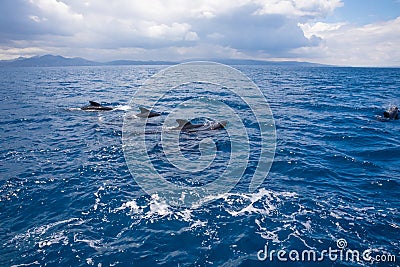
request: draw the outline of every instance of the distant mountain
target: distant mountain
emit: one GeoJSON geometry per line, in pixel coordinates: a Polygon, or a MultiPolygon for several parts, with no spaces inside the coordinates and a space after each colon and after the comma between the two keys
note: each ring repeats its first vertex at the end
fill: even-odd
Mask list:
{"type": "Polygon", "coordinates": [[[91,66],[100,65],[99,63],[81,58],[68,58],[60,56],[48,55],[44,55],[42,56],[36,56],[29,58],[25,58],[21,57],[14,60],[8,60],[0,61],[0,66],[7,67],[43,67],[66,66],[91,66]]]}
{"type": "Polygon", "coordinates": [[[62,56],[46,55],[41,56],[36,56],[28,58],[21,57],[13,60],[0,60],[0,67],[46,67],[69,66],[90,66],[113,65],[172,65],[177,64],[176,62],[158,61],[143,61],[123,60],[119,60],[107,62],[102,63],[81,58],[78,57],[74,58],[67,58],[62,56]]]}
{"type": "MultiPolygon", "coordinates": [[[[181,62],[157,61],[146,61],[124,60],[119,60],[100,63],[101,62],[92,61],[82,58],[77,57],[75,58],[67,58],[62,56],[46,55],[41,56],[36,56],[28,58],[21,57],[13,60],[0,60],[0,67],[46,67],[69,66],[91,66],[114,65],[175,65],[181,62]]],[[[311,67],[328,66],[326,65],[306,62],[288,61],[266,61],[258,60],[236,59],[200,59],[200,61],[211,61],[229,65],[260,65],[283,66],[298,66],[311,67]]],[[[187,60],[182,62],[197,61],[195,60],[187,60]]]]}

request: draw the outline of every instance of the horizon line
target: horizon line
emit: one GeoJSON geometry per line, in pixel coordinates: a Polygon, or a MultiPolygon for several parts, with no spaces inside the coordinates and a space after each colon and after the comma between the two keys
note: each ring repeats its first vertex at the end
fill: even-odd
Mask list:
{"type": "MultiPolygon", "coordinates": [[[[244,65],[245,61],[252,62],[252,65],[261,65],[265,62],[265,65],[272,64],[296,64],[311,65],[315,67],[340,67],[347,68],[345,67],[354,68],[400,68],[400,66],[376,66],[372,65],[368,66],[346,65],[336,65],[320,63],[316,62],[304,61],[285,59],[280,60],[272,59],[265,59],[243,58],[195,58],[183,59],[175,61],[169,60],[145,59],[115,59],[106,61],[94,60],[78,56],[69,56],[49,54],[39,54],[28,57],[20,56],[11,59],[0,59],[0,63],[13,63],[19,60],[27,60],[37,58],[42,58],[48,56],[53,57],[57,57],[68,60],[82,60],[96,64],[106,65],[111,63],[124,62],[124,61],[133,63],[135,62],[140,63],[163,63],[160,65],[169,65],[185,63],[195,61],[206,61],[222,63],[218,61],[237,61],[238,65],[244,65]],[[239,62],[242,61],[242,64],[239,62]]],[[[139,64],[125,64],[128,65],[141,65],[139,64]]],[[[223,63],[221,64],[229,64],[227,63],[223,63]]],[[[158,65],[160,64],[153,64],[158,65]]]]}

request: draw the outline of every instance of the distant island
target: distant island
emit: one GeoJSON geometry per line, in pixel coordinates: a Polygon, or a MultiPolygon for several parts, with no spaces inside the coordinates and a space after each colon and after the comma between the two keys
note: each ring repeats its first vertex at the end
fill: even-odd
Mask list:
{"type": "Polygon", "coordinates": [[[119,60],[107,62],[98,62],[89,60],[82,58],[77,57],[73,58],[69,58],[58,55],[45,55],[41,56],[35,56],[28,58],[21,57],[13,60],[0,60],[0,67],[44,67],[79,66],[94,66],[117,65],[173,65],[178,63],[173,62],[161,61],[143,61],[123,60],[119,60]]]}
{"type": "MultiPolygon", "coordinates": [[[[106,62],[97,62],[78,57],[72,58],[65,57],[58,55],[44,55],[42,56],[35,56],[28,58],[22,57],[11,60],[0,60],[0,67],[50,67],[73,66],[102,66],[125,65],[173,65],[185,62],[193,61],[195,60],[188,60],[176,62],[164,61],[147,61],[125,60],[118,60],[106,62]]],[[[283,66],[301,66],[314,67],[329,66],[327,65],[306,62],[290,61],[268,61],[244,59],[200,59],[203,61],[211,61],[229,65],[260,65],[283,66]]]]}

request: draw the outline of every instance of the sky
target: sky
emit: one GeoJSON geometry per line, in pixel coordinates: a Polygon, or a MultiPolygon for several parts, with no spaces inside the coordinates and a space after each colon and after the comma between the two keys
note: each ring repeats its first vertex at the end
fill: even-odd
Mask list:
{"type": "Polygon", "coordinates": [[[288,60],[303,61],[344,66],[400,66],[400,0],[195,0],[0,0],[0,59],[4,60],[48,54],[60,55],[68,57],[81,57],[102,62],[121,59],[142,60],[166,60],[175,61],[193,59],[207,59],[228,58],[284,61],[288,60]]]}

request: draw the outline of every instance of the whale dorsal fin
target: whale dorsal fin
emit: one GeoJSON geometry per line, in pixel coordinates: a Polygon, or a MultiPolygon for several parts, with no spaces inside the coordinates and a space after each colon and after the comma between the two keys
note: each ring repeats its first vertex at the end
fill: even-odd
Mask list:
{"type": "Polygon", "coordinates": [[[192,124],[188,121],[183,119],[176,119],[177,123],[179,124],[178,127],[182,127],[186,125],[190,125],[192,124]]]}
{"type": "Polygon", "coordinates": [[[139,109],[141,112],[141,114],[146,113],[150,113],[150,110],[147,109],[142,107],[139,107],[139,109]]]}
{"type": "Polygon", "coordinates": [[[89,101],[90,105],[93,106],[100,106],[102,105],[94,101],[89,101]]]}

